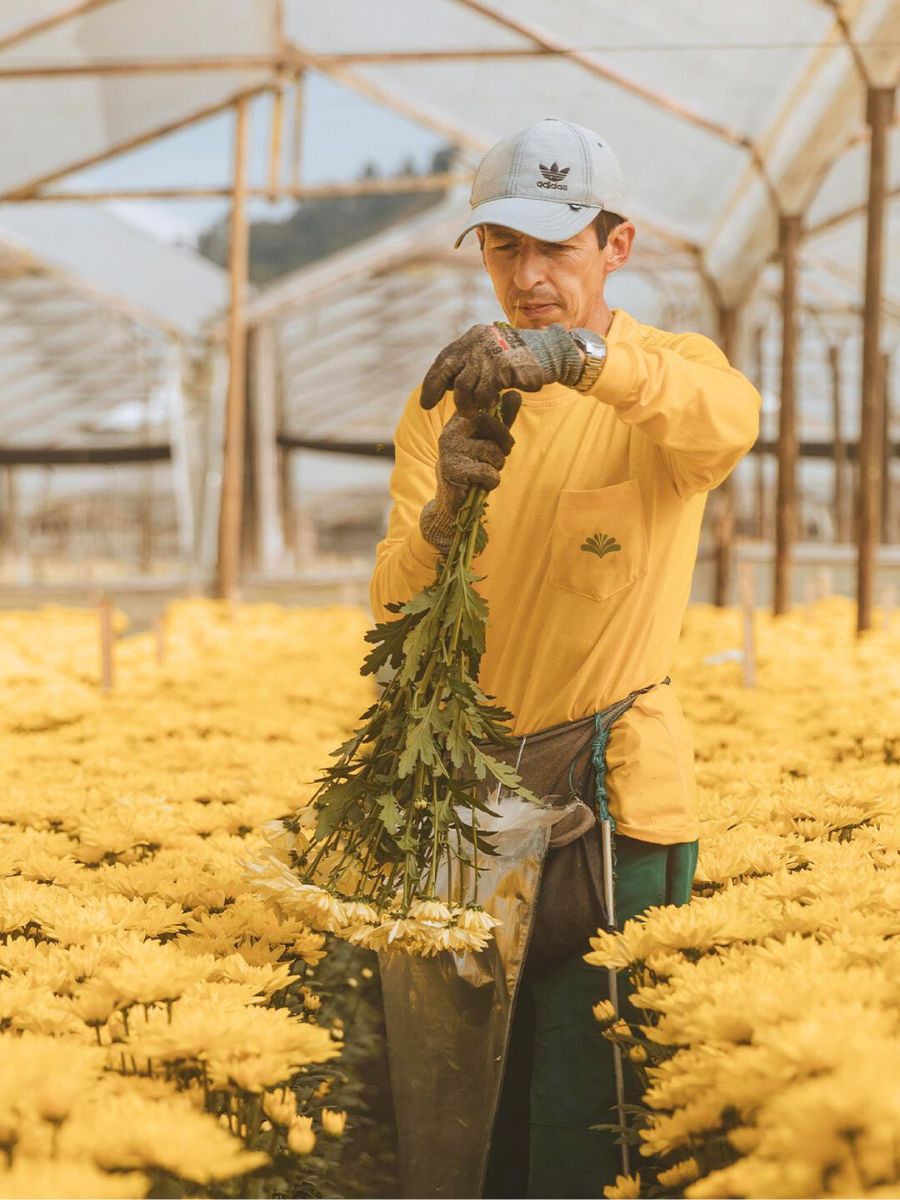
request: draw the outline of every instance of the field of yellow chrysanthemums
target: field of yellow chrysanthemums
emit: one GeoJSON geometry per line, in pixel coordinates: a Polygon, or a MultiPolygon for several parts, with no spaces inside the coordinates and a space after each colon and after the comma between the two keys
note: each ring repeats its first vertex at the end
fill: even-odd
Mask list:
{"type": "MultiPolygon", "coordinates": [[[[343,1057],[340,1022],[325,1021],[307,972],[322,960],[325,940],[252,895],[240,863],[262,844],[259,827],[308,799],[311,780],[369,703],[371,683],[358,675],[367,616],[352,609],[298,610],[191,600],[168,609],[164,664],[160,666],[151,634],[123,637],[116,646],[116,689],[100,694],[96,614],[62,609],[0,614],[0,1195],[7,1197],[314,1194],[303,1169],[342,1133],[345,1115],[328,1103],[328,1074],[343,1057]]],[[[594,942],[593,961],[631,968],[641,1020],[617,1022],[598,1005],[599,1030],[623,1044],[646,1089],[632,1176],[619,1179],[615,1196],[900,1196],[900,699],[900,631],[855,638],[851,605],[835,597],[776,621],[759,613],[759,687],[743,689],[739,663],[714,659],[740,643],[739,613],[700,606],[689,609],[674,677],[694,732],[703,824],[697,895],[689,908],[660,910],[594,942]]]]}
{"type": "Polygon", "coordinates": [[[310,780],[368,702],[371,684],[358,677],[366,618],[350,608],[307,613],[261,605],[233,610],[206,601],[185,601],[168,610],[165,662],[158,666],[152,635],[124,637],[116,647],[116,688],[106,697],[99,690],[97,617],[91,612],[58,609],[0,615],[0,1098],[0,1196],[13,1197],[191,1195],[262,1195],[268,1186],[290,1195],[321,1146],[342,1133],[345,1114],[327,1107],[327,1067],[341,1052],[340,1024],[319,1022],[319,997],[303,982],[304,966],[322,959],[324,939],[251,896],[240,864],[263,822],[293,809],[310,794],[310,780]]]}
{"type": "Polygon", "coordinates": [[[696,606],[687,615],[675,678],[694,731],[703,820],[696,894],[690,906],[655,910],[617,934],[595,938],[591,962],[628,968],[635,986],[633,1020],[618,1022],[603,1004],[594,1011],[609,1038],[620,1043],[643,1079],[644,1107],[630,1176],[622,1176],[606,1196],[773,1197],[900,1197],[900,630],[873,632],[856,641],[852,605],[836,597],[776,620],[759,613],[760,685],[744,690],[735,661],[703,666],[704,658],[741,644],[737,613],[696,606]]]}

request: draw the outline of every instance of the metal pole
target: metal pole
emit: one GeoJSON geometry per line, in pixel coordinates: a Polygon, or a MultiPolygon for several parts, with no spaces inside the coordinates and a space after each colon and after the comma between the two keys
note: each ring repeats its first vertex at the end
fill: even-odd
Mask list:
{"type": "Polygon", "coordinates": [[[831,378],[834,461],[834,479],[833,502],[836,537],[839,542],[847,541],[845,490],[845,482],[847,453],[843,434],[840,347],[833,344],[828,346],[828,354],[831,378]]]}
{"type": "Polygon", "coordinates": [[[778,463],[775,533],[774,614],[781,615],[787,612],[790,600],[790,551],[796,528],[796,469],[797,447],[795,404],[796,290],[797,256],[800,238],[800,216],[783,214],[780,218],[780,253],[782,269],[781,314],[782,318],[781,387],[779,422],[778,463]]]}
{"type": "Polygon", "coordinates": [[[229,256],[231,291],[228,329],[229,373],[219,536],[217,592],[220,597],[233,602],[239,599],[239,589],[246,405],[246,330],[244,309],[249,252],[249,236],[246,207],[249,102],[242,98],[235,107],[234,173],[229,256]]]}
{"type": "MultiPolygon", "coordinates": [[[[733,571],[734,545],[735,501],[733,475],[729,475],[716,490],[717,494],[715,569],[715,583],[714,604],[723,608],[728,602],[733,571]]],[[[719,331],[719,344],[730,364],[734,356],[737,309],[720,305],[718,309],[719,331]]]]}
{"type": "MultiPolygon", "coordinates": [[[[614,888],[614,870],[612,840],[612,826],[609,816],[600,819],[602,856],[604,867],[604,896],[609,924],[612,930],[617,929],[614,888]]],[[[630,1174],[630,1149],[624,1132],[628,1125],[625,1103],[624,1072],[622,1050],[618,1043],[613,1042],[614,1081],[619,1122],[623,1130],[621,1150],[623,1172],[626,1176],[630,1174]]],[[[607,970],[610,1001],[617,1018],[619,1015],[618,978],[616,968],[610,966],[607,970]]]]}
{"type": "Polygon", "coordinates": [[[857,632],[871,629],[875,581],[875,549],[878,533],[881,474],[880,436],[881,428],[880,346],[883,256],[883,233],[888,131],[893,112],[894,88],[870,87],[868,91],[867,118],[871,133],[870,141],[863,346],[859,458],[857,588],[857,632]]]}

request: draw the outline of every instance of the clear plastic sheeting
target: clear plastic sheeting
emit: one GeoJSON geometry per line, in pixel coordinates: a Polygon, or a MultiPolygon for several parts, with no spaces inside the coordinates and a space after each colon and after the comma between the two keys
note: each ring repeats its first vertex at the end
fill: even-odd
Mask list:
{"type": "Polygon", "coordinates": [[[864,124],[865,90],[858,63],[864,63],[874,82],[895,83],[900,69],[900,7],[892,0],[860,0],[842,5],[854,45],[849,46],[830,6],[798,0],[766,0],[742,8],[712,0],[695,0],[675,8],[665,0],[652,0],[626,9],[610,0],[559,0],[550,7],[542,0],[458,0],[396,5],[403,19],[388,25],[382,9],[357,0],[337,0],[326,6],[299,0],[291,7],[291,28],[309,51],[324,54],[417,49],[425,53],[458,48],[503,52],[506,56],[354,63],[347,66],[358,79],[456,129],[460,146],[474,154],[510,131],[553,114],[603,131],[623,162],[634,217],[696,246],[705,258],[727,303],[740,298],[776,247],[777,210],[802,211],[864,124]],[[522,50],[544,51],[529,57],[508,56],[522,50]],[[549,52],[573,49],[574,58],[549,52]]]}
{"type": "Polygon", "coordinates": [[[206,356],[204,330],[225,311],[228,300],[228,273],[192,251],[164,244],[97,205],[0,205],[0,446],[14,451],[29,448],[167,444],[170,439],[170,413],[155,410],[151,399],[165,383],[173,355],[206,356]]]}
{"type": "MultiPolygon", "coordinates": [[[[179,338],[200,335],[211,320],[223,315],[228,303],[228,274],[222,268],[193,251],[163,243],[129,223],[119,219],[102,206],[62,202],[54,205],[0,204],[0,243],[20,250],[75,285],[83,284],[95,297],[120,307],[179,338]]],[[[0,294],[4,286],[0,269],[0,294]]]]}
{"type": "MultiPolygon", "coordinates": [[[[610,0],[328,0],[99,0],[90,7],[67,0],[6,0],[0,7],[0,83],[4,100],[0,179],[0,241],[25,252],[36,269],[175,338],[224,340],[228,275],[206,261],[128,229],[101,205],[8,202],[28,191],[61,189],[76,169],[133,147],[182,123],[226,107],[240,94],[290,83],[292,72],[278,74],[281,51],[340,86],[418,123],[457,149],[454,171],[464,176],[497,138],[551,114],[603,131],[622,160],[638,236],[632,263],[609,283],[609,302],[652,324],[720,335],[723,310],[740,308],[735,361],[767,385],[766,435],[777,407],[780,273],[777,259],[779,214],[802,216],[799,283],[800,435],[826,436],[829,418],[828,345],[841,347],[847,393],[843,419],[850,432],[858,428],[858,347],[864,283],[865,208],[868,172],[867,85],[895,86],[900,78],[900,4],[895,0],[763,0],[742,7],[715,0],[647,0],[629,7],[610,0]],[[183,60],[206,69],[106,74],[87,71],[94,64],[183,60]],[[9,76],[37,66],[85,70],[63,78],[9,76]]],[[[439,348],[473,323],[502,316],[471,238],[458,253],[450,249],[467,210],[467,187],[459,187],[431,211],[259,289],[248,301],[250,326],[273,326],[279,400],[278,432],[298,441],[387,443],[406,399],[439,348]]],[[[900,258],[896,255],[900,165],[900,124],[896,115],[889,136],[883,296],[884,349],[895,346],[900,315],[900,258]]],[[[45,401],[65,407],[71,393],[48,385],[45,401]]],[[[309,106],[306,122],[329,119],[309,106]]]]}
{"type": "MultiPolygon", "coordinates": [[[[109,75],[88,74],[52,79],[40,76],[2,79],[3,135],[0,139],[0,191],[5,195],[26,189],[164,129],[168,125],[224,103],[272,78],[270,69],[213,70],[109,75]]],[[[186,58],[191,59],[275,53],[275,0],[139,0],[115,0],[28,37],[15,37],[40,21],[73,6],[63,2],[35,4],[33,0],[4,0],[1,7],[4,35],[0,40],[0,72],[44,65],[79,67],[94,63],[186,58]]]]}

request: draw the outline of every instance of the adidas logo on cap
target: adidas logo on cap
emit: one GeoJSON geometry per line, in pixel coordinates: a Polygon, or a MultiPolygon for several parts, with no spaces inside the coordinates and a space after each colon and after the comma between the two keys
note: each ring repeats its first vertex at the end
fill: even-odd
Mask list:
{"type": "Polygon", "coordinates": [[[549,168],[543,164],[539,164],[540,170],[545,179],[537,181],[537,186],[544,188],[552,188],[558,190],[568,190],[568,186],[564,181],[571,168],[567,167],[561,169],[555,160],[549,168]]]}

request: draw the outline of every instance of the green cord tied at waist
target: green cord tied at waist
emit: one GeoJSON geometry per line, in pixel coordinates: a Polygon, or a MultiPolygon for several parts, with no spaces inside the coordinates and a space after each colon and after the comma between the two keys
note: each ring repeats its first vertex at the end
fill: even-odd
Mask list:
{"type": "Polygon", "coordinates": [[[611,830],[615,830],[615,822],[609,811],[606,783],[607,768],[606,755],[611,729],[616,720],[630,708],[638,696],[652,690],[653,687],[671,684],[671,678],[667,675],[659,685],[652,684],[632,692],[625,698],[610,705],[595,714],[595,735],[591,745],[591,757],[595,772],[595,795],[598,818],[604,822],[608,822],[611,830]]]}

